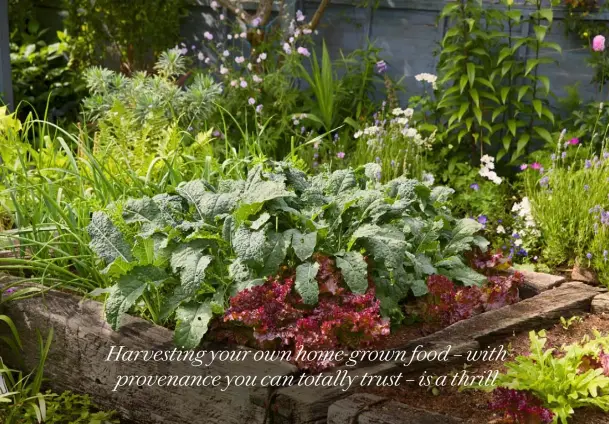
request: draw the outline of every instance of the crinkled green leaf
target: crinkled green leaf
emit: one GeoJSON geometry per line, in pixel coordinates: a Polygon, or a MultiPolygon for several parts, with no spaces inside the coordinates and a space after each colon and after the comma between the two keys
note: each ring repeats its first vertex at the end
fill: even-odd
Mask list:
{"type": "Polygon", "coordinates": [[[296,290],[302,298],[305,304],[316,304],[318,300],[319,290],[319,286],[315,278],[319,269],[319,265],[316,261],[315,263],[303,263],[296,268],[295,285],[296,290]]]}
{"type": "Polygon", "coordinates": [[[442,270],[442,274],[450,278],[462,282],[466,286],[480,286],[486,281],[486,277],[480,274],[472,269],[468,267],[464,266],[465,267],[454,267],[450,269],[446,269],[442,270]]]}
{"type": "Polygon", "coordinates": [[[285,232],[285,235],[291,237],[291,245],[297,257],[302,261],[304,261],[311,257],[315,250],[316,245],[317,241],[317,232],[313,232],[305,234],[302,234],[298,229],[292,229],[285,232]]]}
{"type": "Polygon", "coordinates": [[[349,169],[339,170],[333,172],[329,177],[326,183],[324,190],[326,193],[334,195],[341,193],[357,186],[355,175],[353,171],[349,169]]]}
{"type": "Polygon", "coordinates": [[[413,280],[411,285],[411,289],[414,295],[414,296],[419,297],[426,295],[428,292],[428,287],[425,280],[419,280],[413,280]]]}
{"type": "Polygon", "coordinates": [[[213,316],[211,304],[209,302],[199,303],[192,302],[179,307],[176,312],[177,323],[174,335],[174,340],[177,346],[186,349],[194,349],[199,345],[208,328],[209,323],[213,316]]]}
{"type": "Polygon", "coordinates": [[[200,203],[201,199],[205,196],[208,191],[206,185],[200,180],[195,180],[188,182],[184,183],[180,183],[176,189],[179,195],[186,199],[190,206],[194,207],[197,213],[199,219],[204,219],[205,215],[205,211],[201,209],[200,203]]]}
{"type": "Polygon", "coordinates": [[[271,216],[268,212],[264,212],[251,224],[250,228],[254,230],[258,230],[263,227],[262,226],[268,222],[271,217],[271,216]]]}
{"type": "Polygon", "coordinates": [[[213,259],[208,255],[204,255],[203,244],[196,242],[192,242],[185,245],[181,245],[172,253],[170,262],[171,268],[174,273],[179,273],[181,285],[186,296],[190,296],[194,295],[201,284],[204,280],[205,276],[205,271],[213,259]]]}
{"type": "Polygon", "coordinates": [[[455,191],[452,188],[443,186],[436,186],[431,190],[430,200],[433,202],[438,202],[443,203],[449,200],[449,199],[455,191]]]}
{"type": "Polygon", "coordinates": [[[121,277],[115,285],[111,289],[105,304],[105,312],[106,320],[115,331],[120,327],[120,318],[137,302],[144,292],[149,283],[158,284],[169,276],[158,268],[151,266],[144,267],[136,267],[127,274],[121,277]]]}
{"type": "Polygon", "coordinates": [[[119,258],[126,262],[132,261],[131,249],[116,226],[112,222],[110,218],[105,213],[97,211],[93,213],[90,223],[86,228],[91,238],[90,247],[95,253],[109,265],[115,260],[119,258]]]}
{"type": "Polygon", "coordinates": [[[465,218],[457,221],[452,231],[452,235],[444,249],[444,256],[450,256],[462,253],[471,249],[471,245],[475,243],[474,235],[483,228],[482,225],[473,219],[465,218]]]}
{"type": "Polygon", "coordinates": [[[280,265],[284,262],[289,244],[290,243],[289,236],[284,236],[284,234],[272,231],[268,233],[265,248],[266,255],[265,260],[265,264],[263,272],[266,274],[273,274],[277,272],[280,265]]]}
{"type": "Polygon", "coordinates": [[[359,294],[364,294],[368,288],[367,269],[368,266],[362,255],[358,252],[354,251],[350,251],[336,257],[336,265],[341,271],[343,277],[350,290],[354,293],[359,294]]]}
{"type": "Polygon", "coordinates": [[[266,238],[264,231],[251,231],[246,227],[242,225],[234,232],[232,239],[232,246],[237,256],[243,261],[249,264],[255,263],[260,264],[264,261],[264,247],[266,238]]]}
{"type": "Polygon", "coordinates": [[[379,262],[384,262],[386,266],[389,270],[394,270],[403,264],[404,253],[409,244],[404,240],[404,234],[396,228],[389,226],[380,226],[367,224],[361,226],[355,231],[349,244],[349,249],[356,242],[360,240],[365,249],[379,262]]]}

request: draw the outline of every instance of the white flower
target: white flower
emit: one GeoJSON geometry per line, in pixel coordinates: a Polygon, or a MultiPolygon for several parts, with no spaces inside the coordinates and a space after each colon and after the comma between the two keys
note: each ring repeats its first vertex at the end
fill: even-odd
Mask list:
{"type": "Polygon", "coordinates": [[[208,40],[213,40],[213,35],[210,33],[206,31],[207,32],[204,32],[203,36],[208,40]]]}
{"type": "Polygon", "coordinates": [[[404,112],[401,108],[396,108],[392,110],[392,114],[396,116],[400,116],[400,115],[404,114],[405,110],[404,112]]]}
{"type": "Polygon", "coordinates": [[[521,238],[514,240],[514,245],[517,246],[521,246],[523,244],[523,240],[521,238]]]}
{"type": "Polygon", "coordinates": [[[214,0],[210,3],[210,6],[213,10],[217,10],[218,6],[219,7],[218,3],[214,0]]]}
{"type": "Polygon", "coordinates": [[[246,32],[242,32],[240,35],[242,36],[240,37],[244,39],[248,37],[247,36],[246,32]]]}
{"type": "Polygon", "coordinates": [[[401,125],[406,125],[409,121],[409,119],[405,117],[398,117],[400,118],[396,118],[396,122],[401,125]]]}
{"type": "Polygon", "coordinates": [[[247,68],[250,72],[252,69],[252,64],[250,63],[248,63],[247,68]]]}
{"type": "Polygon", "coordinates": [[[354,134],[354,138],[356,139],[360,137],[360,136],[364,134],[363,133],[362,131],[358,131],[354,134]]]}
{"type": "Polygon", "coordinates": [[[198,58],[198,60],[202,61],[204,60],[204,56],[202,52],[199,52],[197,56],[198,58]]]}
{"type": "Polygon", "coordinates": [[[239,64],[243,63],[245,60],[246,59],[242,56],[239,56],[235,58],[235,62],[239,64]]]}
{"type": "Polygon", "coordinates": [[[505,228],[501,225],[499,225],[496,229],[496,233],[501,234],[505,234],[506,232],[505,228]]]}
{"type": "Polygon", "coordinates": [[[283,44],[283,49],[286,54],[291,54],[292,51],[291,48],[290,44],[286,42],[286,43],[283,44]]]}
{"type": "Polygon", "coordinates": [[[232,34],[228,34],[227,37],[228,40],[232,40],[233,37],[232,34]]]}
{"type": "Polygon", "coordinates": [[[229,69],[225,67],[222,65],[221,64],[220,70],[220,74],[223,75],[227,74],[229,71],[229,69]]]}
{"type": "Polygon", "coordinates": [[[420,82],[423,81],[428,83],[431,84],[433,89],[437,89],[436,81],[437,83],[437,76],[432,74],[426,73],[422,73],[415,76],[415,79],[420,82]]]}
{"type": "Polygon", "coordinates": [[[262,53],[259,55],[259,59],[262,61],[266,60],[267,56],[267,54],[266,53],[262,53]]]}
{"type": "Polygon", "coordinates": [[[302,30],[303,34],[308,35],[312,33],[312,30],[309,28],[305,28],[302,30]]]}
{"type": "Polygon", "coordinates": [[[230,54],[231,53],[227,50],[224,50],[222,54],[223,54],[224,57],[228,57],[230,54]]]}
{"type": "Polygon", "coordinates": [[[222,22],[225,18],[226,17],[222,14],[221,15],[220,13],[219,18],[222,22]]]}
{"type": "Polygon", "coordinates": [[[259,83],[263,81],[264,80],[257,75],[253,75],[253,77],[252,78],[255,83],[259,83]]]}
{"type": "Polygon", "coordinates": [[[415,111],[411,108],[408,108],[403,111],[405,116],[408,118],[412,117],[414,112],[415,111]]]}
{"type": "Polygon", "coordinates": [[[305,18],[301,10],[297,10],[296,15],[296,19],[298,22],[302,22],[305,18]]]}
{"type": "Polygon", "coordinates": [[[414,128],[408,128],[406,131],[406,136],[411,138],[415,138],[418,134],[417,130],[414,128]]]}

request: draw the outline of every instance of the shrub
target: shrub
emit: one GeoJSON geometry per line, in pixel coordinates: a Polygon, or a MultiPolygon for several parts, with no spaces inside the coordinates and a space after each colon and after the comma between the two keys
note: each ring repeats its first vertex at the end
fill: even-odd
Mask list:
{"type": "Polygon", "coordinates": [[[220,94],[222,88],[209,77],[199,73],[186,85],[179,78],[186,74],[188,62],[179,50],[170,50],[161,55],[155,67],[157,73],[153,76],[140,71],[129,78],[109,70],[95,67],[88,69],[85,76],[91,95],[83,103],[87,119],[97,124],[98,130],[95,135],[94,154],[100,159],[111,157],[121,158],[122,165],[133,169],[141,176],[152,173],[151,166],[161,167],[163,160],[177,166],[201,156],[210,155],[211,132],[205,133],[205,122],[215,108],[214,103],[220,94]]]}

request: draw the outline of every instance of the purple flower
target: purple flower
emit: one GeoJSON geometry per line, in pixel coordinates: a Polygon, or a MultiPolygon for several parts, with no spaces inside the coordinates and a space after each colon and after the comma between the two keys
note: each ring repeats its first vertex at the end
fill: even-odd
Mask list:
{"type": "Polygon", "coordinates": [[[478,222],[484,226],[487,224],[488,220],[488,218],[484,215],[480,215],[477,220],[478,222]]]}
{"type": "Polygon", "coordinates": [[[296,15],[296,19],[298,22],[302,22],[305,18],[301,10],[297,10],[296,15]]]}
{"type": "Polygon", "coordinates": [[[604,152],[603,154],[603,158],[605,159],[609,159],[609,152],[604,152]]]}
{"type": "Polygon", "coordinates": [[[587,253],[586,255],[587,259],[590,259],[588,260],[592,259],[592,256],[594,256],[590,253],[587,253]]]}
{"type": "Polygon", "coordinates": [[[6,295],[7,294],[10,294],[16,292],[17,290],[16,288],[12,287],[13,288],[9,288],[5,290],[6,295]]]}
{"type": "Polygon", "coordinates": [[[470,186],[470,188],[474,190],[474,191],[478,191],[480,188],[478,184],[476,183],[472,183],[470,186]]]}
{"type": "Polygon", "coordinates": [[[381,60],[376,63],[376,69],[379,74],[383,74],[384,73],[388,70],[388,66],[384,60],[381,60]]]}
{"type": "Polygon", "coordinates": [[[337,158],[342,159],[345,157],[345,153],[341,151],[342,152],[338,152],[337,154],[337,158]]]}
{"type": "Polygon", "coordinates": [[[381,160],[380,157],[376,156],[378,157],[375,157],[375,161],[376,163],[380,163],[381,160]]]}
{"type": "Polygon", "coordinates": [[[556,156],[555,154],[551,154],[551,158],[552,162],[556,161],[556,156]]]}
{"type": "Polygon", "coordinates": [[[523,171],[527,169],[528,168],[528,164],[523,164],[520,166],[520,170],[523,171]]]}
{"type": "Polygon", "coordinates": [[[584,191],[588,191],[589,189],[589,185],[585,184],[587,185],[583,185],[585,186],[583,187],[584,191]]]}
{"type": "Polygon", "coordinates": [[[306,129],[303,125],[301,128],[301,134],[304,134],[306,130],[306,129]]]}
{"type": "Polygon", "coordinates": [[[259,18],[255,18],[252,22],[252,26],[255,28],[259,26],[261,22],[261,19],[259,18]]]}
{"type": "Polygon", "coordinates": [[[319,156],[319,153],[317,152],[315,152],[313,156],[316,160],[319,156]]]}
{"type": "Polygon", "coordinates": [[[203,36],[208,40],[213,40],[213,35],[209,32],[205,31],[207,32],[204,32],[203,36]]]}
{"type": "Polygon", "coordinates": [[[541,187],[547,187],[549,184],[549,178],[548,176],[544,176],[539,182],[541,187]]]}
{"type": "Polygon", "coordinates": [[[535,170],[540,170],[542,167],[540,163],[538,162],[533,162],[535,163],[531,164],[531,168],[535,170]]]}
{"type": "Polygon", "coordinates": [[[571,145],[575,145],[579,144],[579,139],[577,138],[573,138],[567,143],[571,145]]]}
{"type": "Polygon", "coordinates": [[[300,46],[302,47],[298,47],[297,52],[298,53],[304,56],[309,57],[310,55],[310,53],[307,48],[300,46]]]}
{"type": "Polygon", "coordinates": [[[563,159],[565,159],[567,155],[567,152],[562,152],[561,157],[563,159]]]}
{"type": "Polygon", "coordinates": [[[396,163],[395,160],[391,160],[390,165],[392,166],[390,167],[395,167],[396,163]]]}
{"type": "Polygon", "coordinates": [[[253,98],[251,96],[248,100],[248,102],[250,105],[254,105],[256,102],[257,101],[253,98]]]}
{"type": "Polygon", "coordinates": [[[587,169],[591,168],[592,164],[590,160],[586,160],[585,163],[585,168],[587,169]]]}
{"type": "Polygon", "coordinates": [[[260,104],[256,106],[256,113],[261,113],[263,108],[263,106],[264,105],[260,104]]]}
{"type": "Polygon", "coordinates": [[[607,261],[609,255],[609,251],[605,250],[604,249],[603,254],[604,261],[607,261]]]}
{"type": "Polygon", "coordinates": [[[240,86],[243,88],[246,88],[248,85],[246,81],[244,80],[240,82],[240,86]]]}

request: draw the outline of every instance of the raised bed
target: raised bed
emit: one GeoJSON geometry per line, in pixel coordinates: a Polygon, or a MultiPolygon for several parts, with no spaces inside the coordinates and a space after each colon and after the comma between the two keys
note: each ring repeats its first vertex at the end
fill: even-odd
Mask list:
{"type": "MultiPolygon", "coordinates": [[[[170,350],[174,348],[171,331],[135,317],[126,317],[120,332],[113,332],[102,318],[102,305],[98,302],[87,300],[63,292],[49,291],[43,296],[8,304],[4,312],[12,317],[22,336],[25,346],[23,361],[30,367],[36,364],[38,351],[36,329],[45,334],[52,326],[55,330],[55,340],[45,368],[50,385],[55,390],[72,390],[91,394],[98,406],[118,410],[124,417],[137,423],[168,423],[203,422],[213,424],[241,424],[245,421],[252,424],[308,424],[328,422],[328,410],[332,404],[353,394],[358,386],[345,391],[340,387],[325,387],[231,388],[223,392],[216,387],[194,387],[174,388],[130,386],[113,391],[117,377],[121,375],[264,375],[290,375],[298,372],[294,366],[285,362],[214,362],[213,366],[196,368],[184,362],[106,362],[112,345],[134,350],[170,350]]],[[[410,350],[420,344],[426,350],[445,349],[447,345],[452,345],[450,361],[459,363],[464,357],[454,356],[484,347],[487,342],[515,332],[548,326],[565,316],[577,315],[590,310],[593,299],[606,290],[576,282],[569,282],[541,292],[537,295],[513,305],[485,313],[455,324],[429,336],[410,341],[398,350],[410,350]]],[[[341,367],[353,376],[365,374],[389,375],[401,372],[415,374],[434,368],[434,362],[416,362],[407,367],[400,363],[387,362],[363,365],[357,368],[341,367]]],[[[10,363],[18,362],[3,347],[0,353],[10,363]]],[[[201,350],[225,350],[222,346],[206,345],[201,350]]],[[[336,374],[336,369],[325,374],[336,374]]]]}

